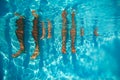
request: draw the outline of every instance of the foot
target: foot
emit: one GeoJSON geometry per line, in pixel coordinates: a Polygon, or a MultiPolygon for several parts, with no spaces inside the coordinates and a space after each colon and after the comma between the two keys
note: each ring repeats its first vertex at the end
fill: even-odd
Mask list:
{"type": "Polygon", "coordinates": [[[35,50],[35,51],[31,57],[31,59],[34,59],[39,55],[39,51],[37,50],[35,50]]]}
{"type": "Polygon", "coordinates": [[[42,37],[39,39],[43,39],[45,36],[43,34],[42,37]]]}
{"type": "Polygon", "coordinates": [[[97,32],[93,35],[98,36],[99,36],[99,34],[97,32]]]}
{"type": "Polygon", "coordinates": [[[64,47],[62,47],[62,53],[66,54],[64,53],[66,53],[66,48],[64,47]]]}
{"type": "Polygon", "coordinates": [[[12,55],[13,58],[15,58],[19,56],[23,51],[24,53],[24,50],[19,50],[17,53],[13,54],[12,55]]]}
{"type": "Polygon", "coordinates": [[[52,34],[48,33],[48,37],[46,38],[51,38],[51,35],[52,34]]]}
{"type": "Polygon", "coordinates": [[[75,53],[76,51],[74,47],[72,49],[72,53],[75,53]]]}

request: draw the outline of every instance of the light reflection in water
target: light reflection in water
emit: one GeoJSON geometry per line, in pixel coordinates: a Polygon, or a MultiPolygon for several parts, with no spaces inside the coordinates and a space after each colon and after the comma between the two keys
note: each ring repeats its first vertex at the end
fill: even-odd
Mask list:
{"type": "MultiPolygon", "coordinates": [[[[115,29],[115,26],[119,26],[119,24],[115,24],[116,20],[116,18],[115,14],[116,10],[113,4],[114,1],[110,0],[94,1],[95,0],[90,1],[86,0],[82,2],[81,0],[78,5],[77,1],[70,0],[66,0],[65,2],[61,0],[53,1],[55,0],[46,0],[46,3],[41,3],[41,1],[40,0],[30,1],[26,0],[24,1],[16,0],[15,3],[8,3],[11,9],[10,10],[1,21],[3,22],[2,26],[6,26],[5,25],[4,23],[8,23],[9,31],[8,35],[9,34],[10,36],[6,36],[6,40],[9,37],[10,37],[12,49],[11,51],[14,53],[19,49],[19,46],[18,41],[14,32],[16,29],[15,22],[17,17],[14,17],[12,13],[15,11],[19,12],[23,14],[29,18],[29,22],[26,26],[31,30],[28,30],[28,36],[30,36],[28,39],[28,43],[31,47],[27,46],[28,50],[20,56],[19,57],[14,59],[9,56],[10,55],[8,50],[9,46],[4,39],[2,40],[0,39],[5,45],[6,46],[2,45],[3,49],[0,49],[1,50],[0,55],[2,55],[3,59],[2,61],[3,65],[3,80],[11,79],[30,80],[48,79],[52,80],[57,79],[66,79],[73,80],[71,79],[80,80],[78,79],[85,80],[96,80],[94,79],[101,80],[108,79],[119,80],[117,75],[114,73],[118,70],[119,66],[119,65],[116,60],[112,55],[118,53],[113,50],[116,44],[114,44],[114,39],[120,39],[120,34],[119,29],[115,29]],[[34,41],[31,35],[32,27],[32,19],[33,17],[29,11],[28,12],[28,14],[24,13],[28,10],[26,8],[29,8],[29,10],[36,9],[41,16],[41,20],[46,20],[46,18],[50,18],[53,22],[54,35],[53,39],[49,40],[45,39],[41,41],[44,43],[42,43],[40,55],[37,59],[33,60],[29,60],[29,56],[33,53],[35,45],[34,41]],[[70,30],[71,26],[71,15],[70,17],[72,7],[74,7],[76,11],[77,36],[76,47],[76,54],[72,54],[71,51],[71,41],[69,37],[68,37],[66,50],[67,48],[67,54],[63,55],[61,52],[61,30],[62,26],[61,19],[61,13],[62,9],[67,9],[68,14],[67,19],[68,17],[68,31],[70,30]],[[93,26],[97,26],[99,30],[98,29],[100,36],[98,37],[93,37],[93,26]],[[82,41],[82,39],[79,34],[81,25],[84,27],[85,31],[85,35],[82,41]],[[6,20],[9,15],[12,15],[12,18],[10,18],[9,22],[6,22],[6,20]],[[81,22],[81,18],[82,18],[84,23],[79,23],[81,22]],[[117,37],[114,32],[114,31],[117,31],[117,37]],[[14,10],[14,7],[17,7],[17,10],[14,10]],[[16,73],[12,74],[13,70],[16,73]],[[17,3],[22,2],[19,4],[17,3]]],[[[6,27],[1,27],[0,31],[4,31],[6,27]]],[[[120,16],[117,16],[117,18],[120,18],[120,16]]],[[[11,2],[11,0],[6,1],[11,2]]],[[[70,33],[67,34],[70,35],[70,33]]]]}

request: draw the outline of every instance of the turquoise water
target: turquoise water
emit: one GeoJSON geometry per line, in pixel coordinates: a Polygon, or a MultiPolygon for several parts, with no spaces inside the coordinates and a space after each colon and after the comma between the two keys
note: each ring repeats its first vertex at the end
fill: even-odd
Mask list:
{"type": "Polygon", "coordinates": [[[120,80],[120,58],[120,50],[119,52],[120,46],[120,0],[99,0],[101,1],[95,0],[0,0],[0,36],[1,34],[0,43],[0,80],[120,80]],[[44,38],[46,39],[40,40],[40,55],[34,60],[30,60],[30,56],[33,54],[35,46],[34,40],[31,33],[32,29],[32,23],[33,17],[31,13],[31,10],[36,10],[37,12],[40,16],[40,21],[45,21],[45,23],[48,18],[52,21],[52,38],[50,39],[44,38]],[[71,15],[72,9],[75,11],[76,15],[77,35],[76,42],[75,47],[76,45],[76,53],[74,54],[71,53],[71,49],[70,45],[71,42],[70,37],[70,33],[68,33],[67,42],[67,48],[66,46],[67,53],[62,55],[61,51],[62,41],[61,32],[62,26],[62,22],[61,13],[65,8],[68,14],[67,16],[68,22],[68,31],[70,31],[71,25],[71,15]],[[19,47],[19,43],[15,34],[16,26],[15,21],[19,18],[13,15],[14,12],[17,12],[26,17],[25,22],[25,41],[26,53],[24,53],[18,57],[16,58],[12,58],[12,54],[18,51],[19,47]],[[98,31],[100,35],[100,36],[97,37],[93,36],[93,30],[96,26],[98,27],[98,31]],[[85,31],[85,35],[84,37],[80,37],[80,27],[84,27],[85,31]]]}

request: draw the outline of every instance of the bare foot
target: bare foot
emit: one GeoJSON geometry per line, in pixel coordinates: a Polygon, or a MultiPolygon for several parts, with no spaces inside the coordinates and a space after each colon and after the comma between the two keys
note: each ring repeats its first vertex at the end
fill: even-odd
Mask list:
{"type": "Polygon", "coordinates": [[[66,49],[64,45],[62,48],[62,53],[66,54],[64,53],[66,53],[66,49]]]}
{"type": "Polygon", "coordinates": [[[42,37],[39,39],[43,39],[45,36],[43,34],[42,37]]]}
{"type": "Polygon", "coordinates": [[[37,15],[35,10],[32,10],[32,14],[34,17],[38,17],[38,15],[37,15]]]}
{"type": "Polygon", "coordinates": [[[75,53],[76,51],[74,47],[72,47],[72,53],[75,53]]]}
{"type": "Polygon", "coordinates": [[[12,55],[13,58],[15,58],[19,56],[24,50],[19,50],[17,53],[13,54],[12,55]]]}
{"type": "Polygon", "coordinates": [[[48,33],[48,37],[46,38],[51,38],[51,33],[48,33]]]}
{"type": "Polygon", "coordinates": [[[37,48],[31,57],[31,59],[35,59],[39,54],[39,50],[37,48]]]}

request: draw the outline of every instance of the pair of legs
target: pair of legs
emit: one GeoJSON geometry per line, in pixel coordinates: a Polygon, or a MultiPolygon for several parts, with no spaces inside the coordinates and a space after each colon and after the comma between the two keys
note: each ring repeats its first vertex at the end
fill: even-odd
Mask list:
{"type": "MultiPolygon", "coordinates": [[[[50,21],[48,21],[48,37],[46,38],[51,38],[51,28],[52,26],[50,21]]],[[[45,38],[45,34],[46,34],[44,26],[44,22],[40,23],[42,24],[42,35],[40,39],[41,39],[45,38]]]]}
{"type": "MultiPolygon", "coordinates": [[[[76,32],[75,28],[72,28],[70,32],[72,42],[71,40],[71,49],[72,53],[75,53],[76,52],[75,47],[75,40],[76,32]]],[[[62,29],[62,53],[66,53],[66,38],[67,30],[66,29],[62,29]]]]}

